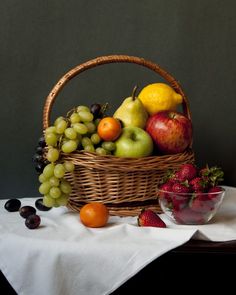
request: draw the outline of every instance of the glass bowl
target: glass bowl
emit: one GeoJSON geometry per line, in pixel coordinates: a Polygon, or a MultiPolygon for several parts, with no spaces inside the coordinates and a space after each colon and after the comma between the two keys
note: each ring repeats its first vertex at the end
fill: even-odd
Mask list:
{"type": "Polygon", "coordinates": [[[178,193],[170,192],[162,190],[158,190],[159,203],[162,210],[170,220],[178,224],[192,225],[196,225],[205,224],[209,222],[218,210],[224,198],[225,192],[224,188],[220,187],[222,191],[205,193],[201,192],[187,193],[178,193]]]}

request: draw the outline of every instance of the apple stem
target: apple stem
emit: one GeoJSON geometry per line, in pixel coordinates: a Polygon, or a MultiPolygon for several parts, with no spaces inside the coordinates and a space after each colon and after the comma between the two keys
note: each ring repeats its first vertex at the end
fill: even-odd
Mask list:
{"type": "Polygon", "coordinates": [[[133,90],[132,93],[132,100],[134,101],[136,98],[136,92],[138,88],[138,86],[136,85],[133,90]]]}

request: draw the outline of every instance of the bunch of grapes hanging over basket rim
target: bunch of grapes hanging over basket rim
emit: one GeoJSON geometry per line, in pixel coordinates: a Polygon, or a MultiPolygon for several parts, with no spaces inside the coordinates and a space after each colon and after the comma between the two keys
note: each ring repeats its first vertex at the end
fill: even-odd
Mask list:
{"type": "Polygon", "coordinates": [[[40,181],[39,191],[43,196],[43,204],[48,207],[53,207],[66,206],[72,189],[70,182],[65,178],[66,174],[74,171],[75,167],[74,163],[71,160],[63,161],[61,155],[62,153],[67,154],[77,151],[81,151],[94,152],[100,155],[110,155],[115,147],[113,142],[103,141],[97,133],[97,127],[100,121],[104,116],[108,106],[107,103],[103,105],[96,103],[89,107],[82,105],[74,108],[67,113],[66,117],[59,116],[53,124],[44,130],[44,137],[39,139],[40,151],[38,147],[36,148],[37,157],[35,154],[36,161],[40,162],[40,165],[34,167],[39,174],[39,183],[40,181]],[[38,148],[39,153],[37,153],[38,148]]]}

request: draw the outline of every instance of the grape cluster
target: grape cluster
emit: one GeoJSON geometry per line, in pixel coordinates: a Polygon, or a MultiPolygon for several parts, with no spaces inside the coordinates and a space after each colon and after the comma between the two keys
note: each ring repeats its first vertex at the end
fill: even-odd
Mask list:
{"type": "Polygon", "coordinates": [[[46,145],[46,143],[44,137],[45,136],[39,137],[38,144],[35,149],[35,154],[33,155],[33,159],[32,159],[35,166],[35,171],[36,169],[37,173],[42,173],[44,168],[48,163],[47,159],[46,161],[43,155],[44,153],[44,149],[46,145]]]}
{"type": "Polygon", "coordinates": [[[64,206],[67,204],[69,195],[72,189],[70,184],[64,177],[67,172],[73,172],[74,168],[75,168],[73,163],[68,161],[63,163],[60,160],[60,156],[61,152],[68,154],[76,151],[77,150],[83,150],[89,152],[94,152],[100,155],[110,155],[115,148],[114,142],[106,142],[101,139],[97,132],[97,126],[104,114],[104,108],[99,104],[93,104],[90,108],[86,106],[79,106],[68,112],[66,117],[61,116],[56,119],[53,125],[49,127],[45,130],[44,137],[46,146],[46,150],[45,154],[46,158],[49,163],[45,166],[39,176],[39,180],[41,184],[38,191],[43,195],[43,204],[48,207],[53,207],[64,206]]]}

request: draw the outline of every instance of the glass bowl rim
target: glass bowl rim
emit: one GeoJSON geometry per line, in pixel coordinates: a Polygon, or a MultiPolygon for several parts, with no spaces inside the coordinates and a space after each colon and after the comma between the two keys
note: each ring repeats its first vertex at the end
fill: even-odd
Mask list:
{"type": "Polygon", "coordinates": [[[222,187],[220,185],[221,191],[215,192],[191,192],[185,193],[177,192],[173,192],[160,189],[157,189],[157,193],[163,193],[167,194],[165,193],[172,195],[177,195],[188,196],[192,196],[193,194],[210,195],[216,195],[220,194],[222,195],[224,194],[226,190],[222,187]]]}

